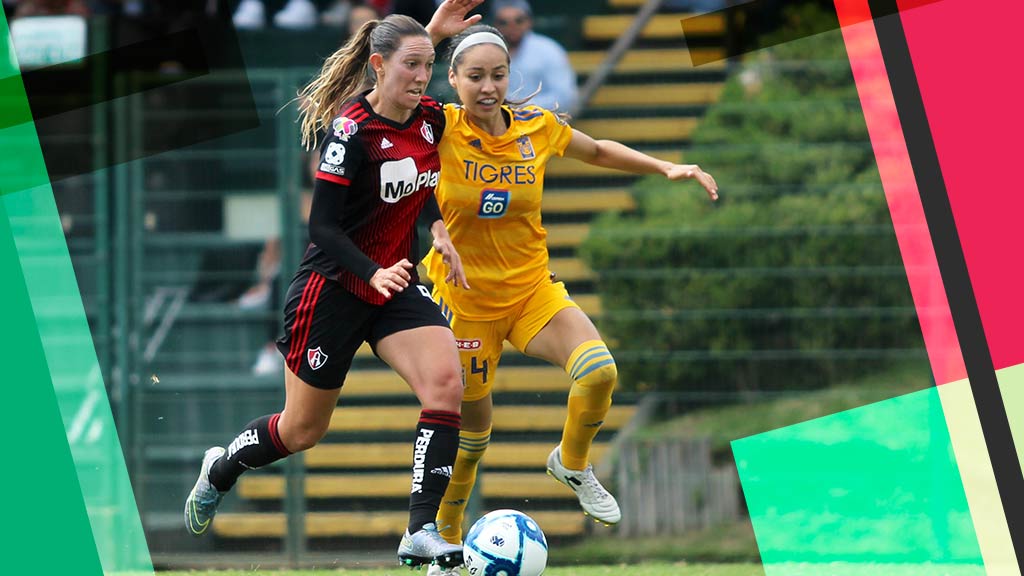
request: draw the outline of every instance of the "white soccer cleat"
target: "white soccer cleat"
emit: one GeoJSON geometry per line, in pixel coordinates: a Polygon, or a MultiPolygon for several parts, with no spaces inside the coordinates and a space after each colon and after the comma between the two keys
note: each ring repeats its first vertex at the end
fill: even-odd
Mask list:
{"type": "Polygon", "coordinates": [[[398,550],[398,556],[401,564],[411,567],[415,567],[427,564],[433,564],[443,568],[453,568],[463,565],[463,547],[458,544],[452,544],[446,541],[439,533],[434,523],[425,524],[422,529],[412,534],[406,531],[400,543],[398,550]]]}
{"type": "Polygon", "coordinates": [[[621,519],[621,512],[616,500],[599,482],[593,472],[593,467],[590,463],[583,471],[571,470],[562,465],[559,445],[550,454],[547,461],[547,472],[557,480],[569,487],[575,492],[584,512],[598,521],[608,525],[617,524],[621,519]]]}

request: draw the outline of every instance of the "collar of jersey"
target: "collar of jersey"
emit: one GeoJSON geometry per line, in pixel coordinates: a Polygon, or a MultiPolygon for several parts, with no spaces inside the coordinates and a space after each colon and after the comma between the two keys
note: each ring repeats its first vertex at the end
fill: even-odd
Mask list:
{"type": "Polygon", "coordinates": [[[366,97],[373,88],[365,91],[358,96],[358,99],[370,116],[396,129],[401,130],[409,128],[420,116],[420,110],[422,106],[422,102],[414,109],[408,120],[403,123],[399,123],[378,114],[369,103],[366,97]]]}
{"type": "Polygon", "coordinates": [[[503,134],[495,136],[488,133],[473,124],[468,117],[468,113],[462,106],[462,121],[473,135],[484,141],[491,143],[502,143],[510,140],[514,140],[519,137],[515,130],[517,121],[512,110],[507,104],[503,104],[500,109],[506,113],[509,121],[509,127],[503,134]]]}

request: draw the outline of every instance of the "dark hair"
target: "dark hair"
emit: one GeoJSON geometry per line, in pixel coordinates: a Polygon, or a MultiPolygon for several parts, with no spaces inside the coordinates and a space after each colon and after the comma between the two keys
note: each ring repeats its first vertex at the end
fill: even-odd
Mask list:
{"type": "Polygon", "coordinates": [[[421,36],[429,38],[429,34],[421,24],[408,16],[392,14],[383,19],[366,22],[346,44],[326,59],[319,74],[297,94],[303,108],[300,112],[302,143],[307,149],[316,146],[317,135],[328,127],[342,104],[370,86],[369,56],[376,52],[388,59],[399,47],[406,36],[421,36]]]}
{"type": "MultiPolygon", "coordinates": [[[[457,58],[453,58],[455,50],[461,42],[471,35],[478,32],[488,32],[496,35],[505,42],[503,35],[495,28],[489,25],[483,24],[475,24],[452,38],[446,55],[452,70],[456,72],[466,51],[460,53],[457,58]]],[[[540,86],[534,92],[520,99],[514,100],[505,99],[503,103],[515,109],[528,105],[530,100],[540,91],[540,86]]],[[[568,122],[570,118],[569,114],[557,111],[557,107],[552,112],[563,121],[568,122]]],[[[506,61],[510,63],[510,57],[507,50],[507,42],[505,47],[506,55],[506,61]]]]}
{"type": "MultiPolygon", "coordinates": [[[[452,37],[449,44],[446,56],[446,60],[448,60],[452,69],[457,71],[457,67],[466,51],[461,52],[457,62],[453,60],[455,50],[463,40],[476,33],[481,32],[486,32],[491,33],[499,37],[504,43],[505,40],[502,34],[495,28],[489,25],[483,24],[476,24],[469,27],[462,32],[452,37]]],[[[506,53],[506,60],[510,61],[508,54],[507,43],[503,47],[506,53]]]]}

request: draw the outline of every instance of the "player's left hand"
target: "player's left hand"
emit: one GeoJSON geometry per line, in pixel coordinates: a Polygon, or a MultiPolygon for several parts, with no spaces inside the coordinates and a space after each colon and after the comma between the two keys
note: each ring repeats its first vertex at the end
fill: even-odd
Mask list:
{"type": "Polygon", "coordinates": [[[438,7],[426,28],[432,40],[435,45],[443,39],[456,35],[470,26],[479,22],[483,18],[479,14],[466,17],[469,12],[481,4],[484,0],[444,0],[438,7]]]}
{"type": "Polygon", "coordinates": [[[468,290],[470,289],[464,269],[459,255],[454,246],[446,229],[439,219],[432,227],[431,230],[433,237],[433,247],[436,252],[441,254],[443,262],[447,265],[449,270],[445,280],[446,283],[450,283],[468,290]]]}
{"type": "Polygon", "coordinates": [[[712,201],[718,200],[718,187],[713,177],[708,173],[701,170],[699,166],[695,164],[691,165],[683,165],[675,164],[670,167],[665,174],[668,179],[675,181],[686,179],[695,179],[704,187],[712,201]]]}

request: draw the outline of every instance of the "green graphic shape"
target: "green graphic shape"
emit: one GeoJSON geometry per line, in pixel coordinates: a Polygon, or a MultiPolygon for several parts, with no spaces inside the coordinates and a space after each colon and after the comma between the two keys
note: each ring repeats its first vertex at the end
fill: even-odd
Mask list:
{"type": "MultiPolygon", "coordinates": [[[[6,443],[16,451],[7,459],[20,474],[4,474],[5,489],[18,529],[7,531],[5,546],[18,554],[5,554],[5,570],[14,562],[25,562],[25,568],[10,573],[85,575],[124,572],[152,572],[152,565],[73,269],[34,126],[30,123],[0,129],[0,261],[5,319],[0,353],[7,368],[7,415],[14,420],[6,428],[15,440],[6,443]]],[[[20,117],[30,111],[21,82],[4,82],[0,98],[0,113],[20,117]]],[[[0,79],[19,75],[5,19],[0,16],[0,79]]]]}
{"type": "Polygon", "coordinates": [[[845,574],[877,575],[883,566],[899,565],[917,576],[948,574],[985,574],[983,562],[937,389],[930,389],[731,442],[766,576],[797,576],[829,564],[828,569],[845,574]]]}
{"type": "Polygon", "coordinates": [[[995,371],[997,378],[1006,413],[1008,418],[1019,462],[1024,466],[1024,363],[995,371]]]}

